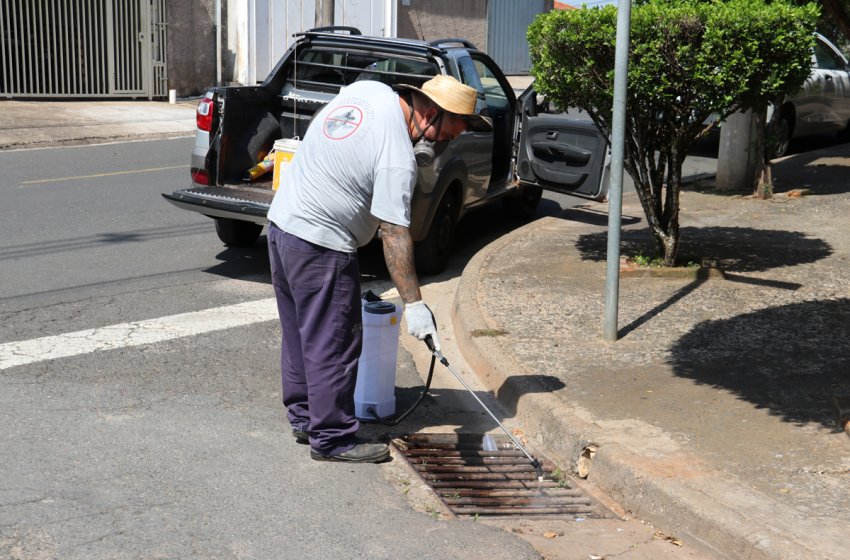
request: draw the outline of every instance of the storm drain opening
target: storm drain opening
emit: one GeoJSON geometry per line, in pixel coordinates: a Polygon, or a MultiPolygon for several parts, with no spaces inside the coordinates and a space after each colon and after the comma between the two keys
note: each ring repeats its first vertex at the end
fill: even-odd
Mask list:
{"type": "Polygon", "coordinates": [[[556,471],[551,462],[537,454],[543,468],[544,480],[539,482],[535,471],[527,457],[505,436],[487,435],[487,444],[483,434],[413,434],[393,439],[392,443],[424,481],[442,500],[453,514],[460,516],[550,516],[573,517],[607,517],[604,507],[581,491],[569,477],[556,471]]]}

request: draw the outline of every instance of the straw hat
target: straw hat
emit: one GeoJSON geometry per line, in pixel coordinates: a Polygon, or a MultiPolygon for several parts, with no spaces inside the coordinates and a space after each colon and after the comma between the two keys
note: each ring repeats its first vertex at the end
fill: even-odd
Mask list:
{"type": "Polygon", "coordinates": [[[416,91],[426,96],[440,108],[447,112],[452,116],[466,121],[471,129],[477,131],[492,131],[492,120],[475,113],[475,109],[477,98],[477,91],[473,88],[463,84],[453,77],[445,75],[437,75],[424,83],[420,89],[408,84],[399,84],[395,88],[416,91]]]}

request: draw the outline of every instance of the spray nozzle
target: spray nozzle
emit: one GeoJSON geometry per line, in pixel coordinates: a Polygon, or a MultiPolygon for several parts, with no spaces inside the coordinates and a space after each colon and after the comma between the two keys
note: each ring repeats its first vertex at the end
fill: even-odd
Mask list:
{"type": "Polygon", "coordinates": [[[433,355],[444,365],[448,367],[448,361],[439,350],[437,350],[431,335],[427,335],[424,340],[424,341],[433,355]]]}
{"type": "Polygon", "coordinates": [[[542,483],[544,480],[544,476],[543,472],[542,467],[538,459],[533,458],[531,465],[535,470],[537,475],[538,481],[542,483]]]}

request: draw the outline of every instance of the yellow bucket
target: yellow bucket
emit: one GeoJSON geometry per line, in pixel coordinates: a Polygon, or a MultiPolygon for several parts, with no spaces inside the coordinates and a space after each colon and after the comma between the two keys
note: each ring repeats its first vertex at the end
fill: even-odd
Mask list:
{"type": "Polygon", "coordinates": [[[300,140],[292,139],[281,139],[274,142],[274,159],[273,182],[273,189],[277,190],[280,184],[283,168],[290,163],[297,149],[300,144],[300,140]]]}

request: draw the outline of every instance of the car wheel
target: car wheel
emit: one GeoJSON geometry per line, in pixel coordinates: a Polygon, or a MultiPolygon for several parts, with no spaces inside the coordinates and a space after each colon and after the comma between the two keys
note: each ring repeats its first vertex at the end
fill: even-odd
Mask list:
{"type": "Polygon", "coordinates": [[[426,237],[421,241],[416,243],[414,248],[415,256],[415,264],[418,271],[424,274],[438,274],[445,269],[453,244],[457,219],[456,203],[450,193],[446,193],[440,203],[432,221],[426,237]]]}
{"type": "Polygon", "coordinates": [[[513,219],[530,220],[536,216],[538,206],[542,197],[542,188],[534,186],[524,186],[519,188],[517,194],[513,195],[505,196],[502,200],[503,209],[508,217],[513,219]]]}
{"type": "Polygon", "coordinates": [[[784,114],[780,119],[777,129],[776,143],[772,154],[772,158],[781,157],[787,154],[790,146],[791,138],[791,125],[790,118],[784,114]]]}
{"type": "Polygon", "coordinates": [[[220,239],[226,246],[233,247],[247,247],[253,245],[257,240],[262,232],[263,226],[255,223],[232,219],[224,218],[215,218],[216,231],[220,239]]]}

